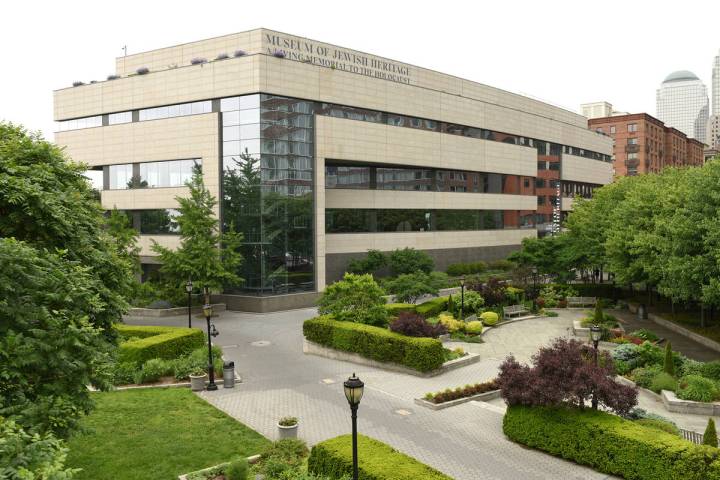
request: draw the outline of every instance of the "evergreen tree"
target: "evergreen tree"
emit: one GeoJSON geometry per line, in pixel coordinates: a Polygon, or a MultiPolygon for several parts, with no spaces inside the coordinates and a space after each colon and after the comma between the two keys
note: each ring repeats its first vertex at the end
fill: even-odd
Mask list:
{"type": "Polygon", "coordinates": [[[451,293],[448,297],[447,307],[447,311],[453,314],[455,313],[455,302],[454,302],[452,294],[451,293]]]}
{"type": "Polygon", "coordinates": [[[709,418],[707,426],[703,436],[703,444],[712,446],[713,447],[718,447],[718,440],[714,420],[711,418],[709,418]]]}
{"type": "Polygon", "coordinates": [[[241,283],[242,279],[236,273],[243,258],[238,251],[243,236],[236,232],[232,225],[224,233],[220,231],[219,222],[215,212],[217,202],[203,183],[203,177],[200,169],[196,168],[192,178],[187,183],[190,195],[186,197],[176,197],[180,214],[175,219],[180,229],[181,244],[175,251],[153,242],[152,250],[157,253],[162,264],[161,271],[164,280],[170,283],[169,288],[182,289],[189,278],[202,290],[207,287],[212,291],[220,291],[224,285],[241,283]]]}
{"type": "Polygon", "coordinates": [[[670,341],[666,342],[663,371],[674,377],[675,372],[672,354],[672,350],[670,341]]]}
{"type": "Polygon", "coordinates": [[[594,314],[594,320],[597,325],[602,324],[604,321],[604,314],[603,312],[599,301],[597,301],[596,304],[594,314]]]}

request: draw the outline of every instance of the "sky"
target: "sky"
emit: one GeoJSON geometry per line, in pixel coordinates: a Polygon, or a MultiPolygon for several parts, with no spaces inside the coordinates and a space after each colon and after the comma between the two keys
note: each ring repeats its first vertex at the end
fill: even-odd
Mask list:
{"type": "Polygon", "coordinates": [[[674,70],[691,70],[710,88],[712,61],[720,49],[720,2],[706,0],[664,1],[615,1],[505,0],[492,2],[452,1],[324,1],[186,0],[58,1],[24,1],[4,4],[0,33],[0,119],[22,124],[31,130],[40,130],[51,141],[56,127],[52,118],[53,90],[71,86],[74,81],[102,80],[114,71],[115,57],[122,55],[125,44],[128,54],[263,27],[358,50],[450,74],[525,95],[577,112],[581,103],[608,100],[617,110],[655,114],[655,91],[666,76],[674,70]]]}

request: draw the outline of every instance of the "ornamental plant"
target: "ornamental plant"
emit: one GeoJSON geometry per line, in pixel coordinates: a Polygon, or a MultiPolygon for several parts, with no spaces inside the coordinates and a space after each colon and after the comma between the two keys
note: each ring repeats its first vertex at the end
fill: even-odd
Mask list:
{"type": "Polygon", "coordinates": [[[703,444],[708,445],[714,447],[718,447],[718,439],[716,431],[715,423],[713,418],[709,418],[708,423],[703,436],[703,444]]]}
{"type": "Polygon", "coordinates": [[[436,338],[448,332],[446,326],[440,323],[433,325],[427,322],[422,316],[412,312],[400,312],[397,318],[391,322],[390,327],[391,331],[405,335],[415,337],[427,337],[436,338]]]}
{"type": "Polygon", "coordinates": [[[387,326],[388,314],[385,308],[384,292],[370,274],[360,275],[346,273],[341,281],[335,282],[327,287],[318,301],[318,310],[321,315],[331,314],[336,320],[354,322],[377,326],[387,326]]]}
{"type": "Polygon", "coordinates": [[[663,368],[664,372],[674,377],[675,371],[672,353],[671,342],[667,341],[665,348],[665,352],[663,368]]]}
{"type": "Polygon", "coordinates": [[[512,355],[507,358],[500,367],[498,382],[503,397],[510,406],[518,405],[533,406],[570,406],[582,409],[595,393],[600,405],[619,414],[626,414],[637,402],[637,389],[613,381],[615,373],[612,359],[607,352],[600,352],[598,365],[594,365],[592,347],[574,339],[557,338],[550,346],[541,348],[532,358],[532,366],[519,364],[512,355]]]}
{"type": "Polygon", "coordinates": [[[406,273],[412,273],[418,271],[422,271],[429,274],[433,269],[434,263],[431,257],[426,252],[407,247],[406,248],[394,250],[388,257],[388,265],[392,274],[396,276],[406,273]]]}

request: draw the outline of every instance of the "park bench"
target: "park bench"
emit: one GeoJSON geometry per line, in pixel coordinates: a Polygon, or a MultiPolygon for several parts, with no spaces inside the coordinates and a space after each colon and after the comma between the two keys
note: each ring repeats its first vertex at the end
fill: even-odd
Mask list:
{"type": "Polygon", "coordinates": [[[576,306],[580,307],[587,306],[595,306],[597,302],[597,297],[567,297],[567,306],[569,307],[576,306]]]}
{"type": "Polygon", "coordinates": [[[503,318],[508,319],[515,315],[521,316],[524,313],[529,313],[529,310],[523,305],[511,305],[503,307],[503,318]]]}

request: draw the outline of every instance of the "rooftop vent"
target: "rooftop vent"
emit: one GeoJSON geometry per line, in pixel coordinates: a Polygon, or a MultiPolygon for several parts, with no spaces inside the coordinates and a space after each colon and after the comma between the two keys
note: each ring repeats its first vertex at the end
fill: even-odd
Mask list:
{"type": "Polygon", "coordinates": [[[230,56],[226,53],[219,53],[215,59],[216,60],[222,60],[230,58],[228,57],[230,56]]]}
{"type": "Polygon", "coordinates": [[[73,87],[76,87],[84,85],[84,82],[80,81],[76,81],[72,83],[73,87]]]}
{"type": "Polygon", "coordinates": [[[202,64],[207,62],[207,59],[200,57],[195,57],[197,58],[193,58],[190,63],[193,65],[197,65],[202,64]]]}

